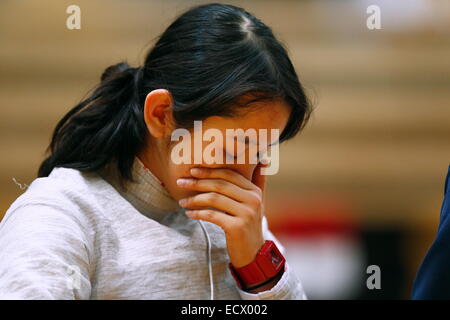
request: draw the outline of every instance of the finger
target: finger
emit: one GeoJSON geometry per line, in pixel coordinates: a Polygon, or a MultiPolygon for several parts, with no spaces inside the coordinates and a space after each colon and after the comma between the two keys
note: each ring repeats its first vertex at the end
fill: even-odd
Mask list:
{"type": "Polygon", "coordinates": [[[252,179],[252,183],[259,187],[263,194],[266,186],[266,175],[263,175],[261,172],[262,169],[267,167],[267,165],[260,163],[259,162],[253,173],[252,179]]]}
{"type": "Polygon", "coordinates": [[[258,194],[252,190],[244,189],[228,181],[221,179],[203,179],[183,178],[177,180],[177,184],[181,187],[186,189],[204,192],[214,192],[222,194],[235,200],[241,202],[247,202],[251,203],[261,200],[258,194]]]}
{"type": "Polygon", "coordinates": [[[254,190],[254,185],[247,179],[243,176],[233,170],[221,168],[211,168],[197,167],[190,170],[191,175],[196,178],[208,178],[223,179],[228,181],[244,189],[250,190],[254,190]]]}
{"type": "Polygon", "coordinates": [[[235,218],[225,213],[216,210],[208,209],[201,209],[199,210],[186,210],[186,215],[192,219],[201,220],[207,221],[217,225],[225,231],[233,224],[235,218]]]}
{"type": "Polygon", "coordinates": [[[200,207],[212,207],[221,211],[229,214],[235,216],[240,216],[249,215],[253,212],[250,212],[251,209],[244,205],[230,198],[220,194],[213,192],[206,193],[202,193],[188,198],[182,199],[179,202],[180,206],[184,208],[193,209],[200,207]]]}
{"type": "Polygon", "coordinates": [[[266,185],[266,175],[262,175],[261,170],[266,167],[268,166],[259,162],[253,173],[252,180],[253,183],[260,189],[262,198],[261,201],[261,214],[264,215],[265,207],[265,203],[266,199],[265,195],[266,185]]]}

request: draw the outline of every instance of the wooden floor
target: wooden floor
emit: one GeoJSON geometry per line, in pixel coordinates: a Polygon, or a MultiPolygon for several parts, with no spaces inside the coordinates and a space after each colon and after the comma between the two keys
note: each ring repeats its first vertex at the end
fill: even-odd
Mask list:
{"type": "MultiPolygon", "coordinates": [[[[270,180],[269,195],[275,200],[281,195],[291,194],[299,199],[320,199],[330,195],[350,204],[357,218],[368,224],[399,224],[408,226],[414,233],[410,252],[417,262],[431,240],[438,220],[445,178],[450,160],[450,8],[442,1],[436,1],[429,9],[426,19],[405,9],[406,26],[401,26],[401,11],[394,17],[388,12],[380,30],[369,30],[365,27],[366,9],[355,1],[332,2],[328,1],[232,1],[228,3],[242,6],[264,21],[287,46],[300,78],[315,104],[314,116],[303,134],[282,146],[280,172],[270,180]]],[[[116,1],[104,2],[81,0],[75,1],[81,8],[82,30],[68,30],[65,26],[67,1],[0,1],[0,162],[0,217],[22,191],[12,180],[27,184],[33,180],[56,122],[96,83],[105,67],[124,59],[135,65],[141,62],[152,39],[161,33],[175,16],[197,1],[116,1]]]]}

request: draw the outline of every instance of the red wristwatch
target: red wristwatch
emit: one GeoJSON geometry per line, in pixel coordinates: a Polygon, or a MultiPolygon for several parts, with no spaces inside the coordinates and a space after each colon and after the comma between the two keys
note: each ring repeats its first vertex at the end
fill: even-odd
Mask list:
{"type": "Polygon", "coordinates": [[[281,270],[284,272],[285,259],[272,240],[266,240],[264,244],[258,252],[255,259],[251,263],[239,268],[235,268],[230,261],[229,266],[230,272],[236,281],[240,289],[250,289],[258,285],[262,285],[278,275],[281,270]]]}

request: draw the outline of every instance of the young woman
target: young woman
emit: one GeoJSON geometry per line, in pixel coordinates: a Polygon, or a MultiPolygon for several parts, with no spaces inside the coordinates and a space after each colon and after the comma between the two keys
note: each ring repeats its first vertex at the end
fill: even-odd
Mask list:
{"type": "MultiPolygon", "coordinates": [[[[225,135],[227,129],[279,130],[280,136],[276,143],[292,138],[307,122],[311,109],[293,66],[284,47],[274,36],[270,28],[245,10],[231,5],[209,4],[194,7],[177,18],[159,38],[140,67],[134,68],[122,63],[107,68],[91,95],[67,113],[56,126],[49,149],[51,153],[40,166],[37,178],[10,207],[0,225],[0,298],[47,299],[306,299],[301,283],[282,255],[284,249],[268,229],[263,207],[265,179],[262,163],[174,163],[171,152],[175,145],[171,138],[172,131],[182,127],[192,132],[194,121],[202,121],[203,129],[212,128],[225,135]]],[[[224,145],[223,155],[228,157],[230,152],[224,145]]]]}

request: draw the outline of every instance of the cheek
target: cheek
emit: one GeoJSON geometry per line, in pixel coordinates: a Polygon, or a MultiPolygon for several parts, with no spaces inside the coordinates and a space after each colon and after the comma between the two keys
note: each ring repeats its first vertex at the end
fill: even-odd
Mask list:
{"type": "MultiPolygon", "coordinates": [[[[226,150],[223,151],[224,157],[222,163],[212,164],[208,164],[204,162],[201,164],[194,164],[194,153],[200,151],[194,149],[194,141],[191,139],[191,164],[176,164],[169,158],[167,170],[169,174],[168,175],[169,185],[166,186],[171,189],[171,194],[177,198],[188,195],[192,195],[195,193],[181,188],[176,184],[176,180],[180,178],[191,178],[190,169],[195,167],[218,168],[227,168],[235,171],[250,181],[252,181],[252,177],[257,164],[250,163],[242,164],[226,164],[226,155],[225,157],[226,150]]],[[[203,141],[200,153],[210,143],[203,141]]],[[[248,163],[248,151],[246,151],[245,158],[248,163]]],[[[169,154],[171,154],[172,150],[171,148],[169,154]]],[[[173,147],[175,143],[170,146],[173,147]]]]}
{"type": "Polygon", "coordinates": [[[166,184],[165,186],[171,195],[175,200],[178,200],[192,196],[196,194],[196,192],[182,188],[177,185],[176,181],[180,178],[187,178],[191,177],[189,173],[190,168],[194,165],[179,165],[169,162],[166,168],[168,174],[167,175],[166,184]]]}
{"type": "Polygon", "coordinates": [[[195,166],[188,164],[182,164],[180,165],[172,163],[169,163],[167,170],[168,170],[170,178],[176,184],[176,180],[180,178],[187,178],[191,176],[190,173],[190,169],[195,166]]]}

